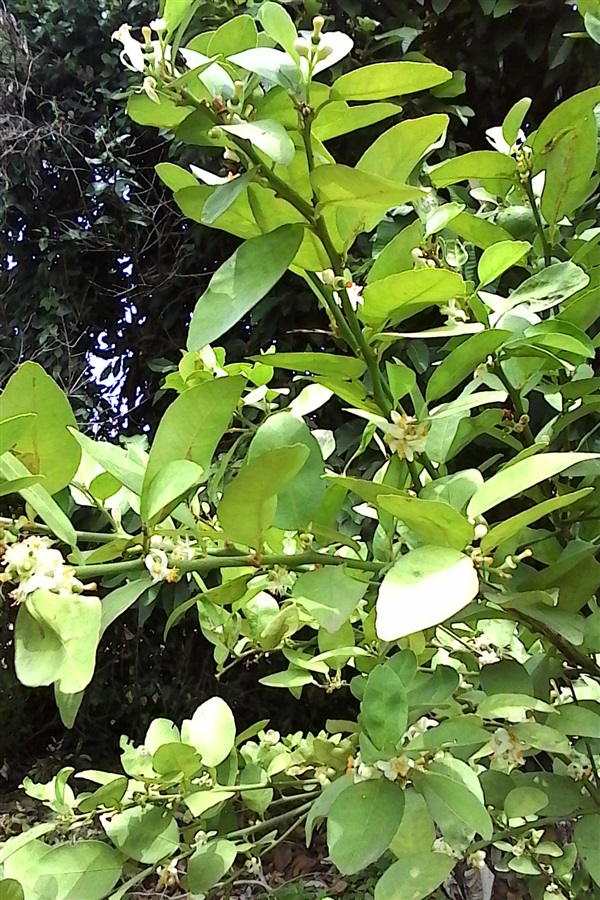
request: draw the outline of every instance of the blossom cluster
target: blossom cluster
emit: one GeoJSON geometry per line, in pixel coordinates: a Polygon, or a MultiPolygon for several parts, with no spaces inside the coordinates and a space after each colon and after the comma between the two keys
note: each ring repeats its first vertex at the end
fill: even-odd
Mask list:
{"type": "Polygon", "coordinates": [[[12,544],[5,548],[2,560],[4,571],[0,576],[0,582],[9,582],[17,585],[10,595],[18,604],[23,603],[31,593],[39,589],[49,590],[58,593],[80,594],[84,589],[84,585],[75,576],[75,569],[67,566],[60,551],[51,547],[49,539],[39,536],[32,536],[12,544]]]}

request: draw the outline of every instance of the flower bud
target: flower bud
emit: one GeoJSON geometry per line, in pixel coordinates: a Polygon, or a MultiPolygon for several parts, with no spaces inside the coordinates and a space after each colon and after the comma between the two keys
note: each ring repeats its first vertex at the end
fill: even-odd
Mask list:
{"type": "Polygon", "coordinates": [[[152,29],[148,26],[143,26],[141,30],[143,35],[146,46],[151,45],[152,29]]]}
{"type": "Polygon", "coordinates": [[[325,19],[322,15],[318,15],[313,18],[313,35],[318,38],[321,33],[325,23],[325,19]]]}
{"type": "Polygon", "coordinates": [[[305,39],[299,37],[294,41],[293,45],[294,49],[299,56],[305,58],[310,58],[311,49],[309,45],[305,39]]]}

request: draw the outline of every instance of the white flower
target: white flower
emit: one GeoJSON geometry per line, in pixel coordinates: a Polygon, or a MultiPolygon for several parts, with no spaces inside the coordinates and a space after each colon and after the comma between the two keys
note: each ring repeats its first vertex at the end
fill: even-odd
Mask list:
{"type": "Polygon", "coordinates": [[[269,746],[276,746],[280,741],[281,737],[279,732],[272,729],[268,729],[264,734],[263,742],[269,746]]]}
{"type": "Polygon", "coordinates": [[[491,737],[490,742],[490,747],[492,751],[492,768],[508,772],[524,763],[523,752],[528,746],[520,742],[516,736],[504,728],[498,728],[491,737]]]}
{"type": "Polygon", "coordinates": [[[416,737],[423,734],[431,728],[438,726],[438,721],[426,717],[422,717],[411,726],[410,726],[404,736],[404,739],[408,741],[412,740],[416,737]]]}
{"type": "Polygon", "coordinates": [[[187,541],[182,540],[178,540],[175,544],[172,551],[172,559],[176,562],[187,562],[192,560],[195,554],[193,547],[191,547],[187,541]]]}
{"type": "Polygon", "coordinates": [[[112,34],[112,40],[120,42],[123,46],[123,50],[120,53],[120,58],[123,64],[129,69],[133,71],[143,72],[145,67],[145,58],[144,45],[134,39],[131,35],[131,26],[128,24],[122,24],[119,29],[112,34]]]}
{"type": "Polygon", "coordinates": [[[339,292],[341,290],[345,290],[353,310],[356,312],[358,306],[363,304],[363,299],[362,295],[363,287],[356,284],[352,279],[349,270],[345,270],[344,277],[340,276],[336,276],[332,269],[327,269],[321,272],[316,272],[317,276],[322,282],[330,287],[334,288],[333,293],[334,300],[338,306],[342,307],[342,301],[339,292]]]}
{"type": "Polygon", "coordinates": [[[138,92],[145,93],[151,101],[157,104],[160,104],[160,99],[156,90],[157,82],[153,76],[146,76],[143,81],[142,87],[138,92]]]}
{"type": "Polygon", "coordinates": [[[414,417],[392,410],[391,415],[391,423],[385,423],[380,425],[385,434],[385,440],[392,452],[397,454],[400,459],[406,459],[411,463],[417,454],[424,452],[426,445],[427,430],[425,425],[421,423],[414,417]]]}
{"type": "Polygon", "coordinates": [[[260,858],[252,856],[245,861],[244,867],[250,874],[256,877],[260,876],[262,872],[262,867],[260,858]]]}
{"type": "Polygon", "coordinates": [[[376,767],[363,764],[360,752],[358,752],[353,762],[352,768],[354,783],[381,778],[381,772],[376,767]]]}
{"type": "Polygon", "coordinates": [[[453,858],[460,858],[460,854],[459,854],[442,838],[437,838],[434,842],[432,847],[432,851],[438,853],[442,853],[447,855],[453,858]]]}
{"type": "Polygon", "coordinates": [[[363,299],[362,294],[363,288],[353,282],[349,282],[345,284],[345,289],[353,310],[356,312],[358,306],[363,304],[363,299]]]}
{"type": "Polygon", "coordinates": [[[5,567],[4,573],[0,577],[1,581],[17,583],[17,588],[13,593],[16,603],[22,603],[28,595],[39,589],[47,590],[59,593],[80,593],[83,589],[83,584],[75,577],[74,569],[65,566],[61,551],[51,548],[48,540],[37,536],[32,536],[23,541],[11,545],[6,549],[3,559],[5,567]]]}
{"type": "Polygon", "coordinates": [[[149,23],[149,27],[159,35],[167,30],[167,23],[165,18],[156,18],[149,23]]]}
{"type": "Polygon", "coordinates": [[[473,852],[468,855],[467,860],[469,866],[474,869],[481,869],[485,868],[486,864],[486,852],[482,850],[478,850],[473,852]]]}
{"type": "Polygon", "coordinates": [[[398,757],[394,757],[388,760],[381,760],[377,762],[377,768],[382,771],[386,779],[392,781],[396,781],[398,777],[407,778],[412,768],[414,768],[414,761],[405,755],[398,757]]]}
{"type": "Polygon", "coordinates": [[[587,756],[572,749],[570,756],[571,761],[567,769],[567,775],[577,781],[581,781],[585,778],[590,776],[592,772],[592,768],[590,760],[587,756]]]}
{"type": "Polygon", "coordinates": [[[159,879],[157,886],[158,889],[180,886],[179,872],[177,864],[177,860],[173,860],[168,866],[163,867],[161,866],[157,868],[157,872],[159,879]]]}
{"type": "Polygon", "coordinates": [[[492,649],[482,651],[479,655],[478,660],[480,667],[500,662],[500,658],[498,654],[492,649]]]}
{"type": "Polygon", "coordinates": [[[502,126],[496,126],[486,130],[486,137],[490,145],[497,151],[505,155],[512,155],[515,151],[526,139],[525,133],[521,130],[519,130],[516,142],[512,146],[508,144],[503,135],[502,130],[502,126]]]}
{"type": "Polygon", "coordinates": [[[227,183],[240,176],[238,174],[229,173],[227,176],[220,176],[190,163],[190,169],[195,176],[204,183],[210,185],[219,185],[227,183]]]}
{"type": "Polygon", "coordinates": [[[440,314],[447,316],[447,325],[451,326],[455,326],[458,324],[466,322],[468,319],[466,312],[458,305],[456,300],[452,299],[447,304],[440,307],[440,314]]]}
{"type": "Polygon", "coordinates": [[[163,550],[157,549],[152,549],[147,555],[144,561],[146,567],[151,574],[153,583],[156,583],[165,580],[169,577],[171,570],[169,569],[167,555],[163,550]]]}

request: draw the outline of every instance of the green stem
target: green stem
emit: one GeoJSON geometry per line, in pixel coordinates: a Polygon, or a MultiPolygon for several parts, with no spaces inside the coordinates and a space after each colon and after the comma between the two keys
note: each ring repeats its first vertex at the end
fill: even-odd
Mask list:
{"type": "Polygon", "coordinates": [[[536,228],[541,241],[543,250],[545,267],[551,266],[552,259],[551,248],[546,236],[543,223],[540,214],[535,196],[533,190],[530,176],[523,183],[524,188],[531,206],[536,224],[536,228]]]}
{"type": "MultiPolygon", "coordinates": [[[[82,531],[75,531],[77,538],[83,542],[92,543],[108,543],[118,538],[130,539],[130,535],[113,533],[102,533],[82,531]]],[[[32,534],[46,535],[50,536],[54,534],[52,530],[46,526],[33,522],[29,522],[24,525],[17,525],[20,531],[32,534]]],[[[0,527],[10,527],[18,524],[16,520],[6,517],[0,517],[0,527]]]]}
{"type": "Polygon", "coordinates": [[[352,350],[357,351],[357,346],[355,338],[333,297],[331,292],[321,283],[316,274],[307,272],[306,276],[315,294],[319,297],[329,310],[331,315],[335,321],[339,334],[345,341],[352,350]]]}
{"type": "MultiPolygon", "coordinates": [[[[310,565],[325,566],[344,566],[378,574],[386,564],[325,554],[310,551],[295,555],[279,554],[267,554],[260,557],[252,554],[242,556],[222,557],[203,557],[180,563],[171,563],[182,573],[196,572],[205,573],[216,569],[250,566],[260,569],[278,565],[291,569],[295,569],[310,565]]],[[[92,565],[83,565],[75,568],[75,575],[79,578],[89,578],[145,571],[144,560],[123,561],[92,565]]]]}
{"type": "MultiPolygon", "coordinates": [[[[521,399],[519,392],[515,389],[506,375],[502,368],[502,364],[498,362],[493,371],[502,383],[508,394],[512,404],[514,415],[520,418],[525,415],[525,411],[521,399]]],[[[531,447],[535,442],[535,440],[529,424],[525,424],[522,434],[524,442],[531,447]]]]}
{"type": "Polygon", "coordinates": [[[312,806],[314,801],[312,800],[285,813],[267,820],[264,820],[254,825],[228,833],[228,839],[231,840],[253,834],[265,829],[276,827],[303,813],[308,812],[312,806]]]}
{"type": "Polygon", "coordinates": [[[482,840],[471,845],[470,852],[486,848],[497,842],[506,838],[514,839],[530,831],[544,828],[564,821],[573,819],[584,812],[575,812],[568,816],[557,816],[538,819],[536,822],[528,823],[522,826],[508,828],[495,834],[491,840],[482,840]]]}

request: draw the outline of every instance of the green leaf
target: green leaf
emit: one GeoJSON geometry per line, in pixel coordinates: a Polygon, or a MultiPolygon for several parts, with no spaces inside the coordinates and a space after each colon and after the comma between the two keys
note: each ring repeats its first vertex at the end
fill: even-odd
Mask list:
{"type": "Polygon", "coordinates": [[[532,787],[517,787],[509,792],[504,801],[504,810],[509,820],[516,818],[523,818],[535,815],[542,810],[548,805],[548,798],[546,794],[538,788],[532,787]]]}
{"type": "Polygon", "coordinates": [[[134,604],[141,595],[152,585],[152,581],[149,575],[144,575],[142,578],[129,582],[106,595],[102,600],[101,605],[101,615],[100,634],[103,635],[108,627],[121,615],[134,604]]]}
{"type": "Polygon", "coordinates": [[[318,110],[313,124],[312,133],[319,140],[324,142],[374,124],[382,120],[401,114],[402,108],[394,103],[376,103],[353,106],[349,106],[345,101],[333,101],[324,105],[318,110]]]}
{"type": "Polygon", "coordinates": [[[199,184],[197,178],[189,171],[173,163],[166,162],[155,165],[155,170],[162,182],[174,192],[187,187],[195,187],[199,184]]]}
{"type": "Polygon", "coordinates": [[[498,693],[486,698],[478,705],[477,714],[485,719],[506,719],[512,722],[520,722],[524,717],[524,712],[530,710],[548,713],[552,713],[555,709],[548,704],[529,695],[513,693],[498,693]]]}
{"type": "Polygon", "coordinates": [[[346,74],[337,79],[332,88],[332,98],[361,101],[372,100],[380,100],[425,90],[443,83],[452,77],[452,73],[445,68],[427,63],[419,63],[403,61],[378,63],[362,67],[346,74]]]}
{"type": "MultiPolygon", "coordinates": [[[[58,504],[41,484],[35,484],[28,487],[20,487],[19,493],[35,511],[56,537],[73,547],[77,547],[77,536],[71,523],[58,504]]],[[[0,474],[9,481],[29,477],[29,471],[22,462],[10,453],[5,453],[0,459],[0,474]]]]}
{"type": "Polygon", "coordinates": [[[478,578],[471,559],[454,549],[429,545],[412,550],[398,559],[384,577],[378,593],[376,626],[378,637],[383,640],[392,641],[439,624],[457,613],[472,601],[477,594],[479,587],[478,578]]]}
{"type": "Polygon", "coordinates": [[[421,159],[440,141],[447,128],[449,119],[445,114],[436,114],[402,122],[388,129],[369,146],[360,159],[356,167],[363,172],[398,183],[406,183],[421,159]]]}
{"type": "Polygon", "coordinates": [[[512,147],[516,143],[519,132],[522,127],[524,119],[528,112],[532,102],[531,98],[525,97],[515,103],[508,112],[502,124],[502,135],[507,144],[512,147]]]}
{"type": "Polygon", "coordinates": [[[162,10],[162,15],[165,20],[169,32],[173,32],[182,21],[187,14],[193,8],[193,0],[164,0],[164,4],[162,10]]]}
{"type": "Polygon", "coordinates": [[[189,745],[173,741],[162,745],[154,753],[152,759],[152,767],[159,774],[165,775],[165,779],[176,778],[182,775],[187,779],[191,778],[201,770],[202,766],[199,754],[189,745]]]}
{"type": "Polygon", "coordinates": [[[235,745],[235,721],[230,708],[221,698],[213,697],[202,704],[198,707],[191,719],[183,721],[181,736],[183,742],[191,744],[201,756],[203,764],[209,767],[215,767],[225,760],[235,745]]]}
{"type": "Polygon", "coordinates": [[[252,789],[247,791],[241,791],[241,797],[245,805],[251,810],[263,815],[273,799],[273,789],[268,787],[269,779],[266,771],[257,764],[253,763],[247,763],[240,775],[240,786],[248,785],[265,784],[265,790],[252,789]]]}
{"type": "Polygon", "coordinates": [[[20,683],[30,687],[44,686],[56,682],[60,690],[67,694],[74,694],[85,689],[91,680],[94,671],[96,650],[100,635],[101,603],[97,597],[61,594],[39,589],[31,594],[19,608],[15,628],[15,667],[20,683]]]}
{"type": "Polygon", "coordinates": [[[385,872],[376,884],[374,896],[375,900],[388,900],[392,897],[396,900],[422,900],[431,896],[434,891],[445,881],[452,871],[455,865],[455,860],[446,854],[429,851],[410,854],[402,857],[389,868],[385,872]]]}
{"type": "Polygon", "coordinates": [[[145,93],[135,93],[129,95],[127,103],[127,113],[130,118],[139,125],[159,128],[174,129],[184,121],[192,111],[192,107],[180,106],[162,94],[160,98],[160,104],[155,103],[145,93]]]}
{"type": "Polygon", "coordinates": [[[299,69],[294,60],[289,54],[269,47],[257,47],[233,55],[228,58],[230,62],[258,75],[264,80],[277,84],[286,89],[296,92],[299,86],[301,78],[299,69]]]}
{"type": "Polygon", "coordinates": [[[524,722],[516,724],[511,727],[511,731],[519,740],[533,748],[539,750],[554,754],[569,755],[571,751],[571,747],[567,738],[554,728],[547,725],[543,725],[533,722],[524,722]]]}
{"type": "Polygon", "coordinates": [[[13,449],[18,442],[22,440],[32,426],[36,417],[36,413],[25,413],[7,418],[0,422],[0,456],[6,452],[13,449]]]}
{"type": "Polygon", "coordinates": [[[405,810],[401,824],[389,848],[397,858],[407,857],[422,852],[429,852],[435,839],[435,825],[423,797],[410,787],[405,790],[405,810]]]}
{"type": "Polygon", "coordinates": [[[251,181],[253,176],[253,172],[247,172],[243,175],[239,175],[231,180],[217,186],[204,205],[202,212],[202,220],[203,224],[210,225],[214,224],[235,202],[240,195],[245,191],[251,181]]]}
{"type": "Polygon", "coordinates": [[[598,853],[598,848],[600,845],[600,815],[596,814],[590,816],[586,816],[582,818],[576,823],[574,831],[574,839],[578,852],[585,867],[596,885],[600,886],[600,857],[598,853]]]}
{"type": "Polygon", "coordinates": [[[600,740],[600,705],[597,712],[586,707],[571,703],[563,705],[552,712],[557,713],[548,717],[546,724],[563,734],[596,740],[600,740]]]}
{"type": "Polygon", "coordinates": [[[237,855],[236,844],[228,840],[218,839],[196,849],[187,864],[188,889],[194,894],[204,894],[216,885],[231,868],[237,855]]]}
{"type": "Polygon", "coordinates": [[[274,162],[286,167],[292,163],[295,153],[294,143],[283,126],[275,120],[256,120],[251,122],[242,122],[238,124],[219,126],[226,132],[242,140],[247,141],[267,156],[274,162]]]}
{"type": "Polygon", "coordinates": [[[105,900],[121,876],[122,863],[118,853],[105,843],[94,840],[82,840],[75,843],[67,842],[51,847],[39,841],[32,841],[8,859],[5,864],[4,876],[17,878],[24,888],[25,900],[105,900]]]}
{"type": "Polygon", "coordinates": [[[317,621],[321,627],[331,634],[335,634],[348,619],[366,592],[368,586],[347,574],[342,567],[326,567],[300,574],[293,587],[292,595],[317,621]]]}
{"type": "Polygon", "coordinates": [[[502,304],[502,312],[506,312],[518,304],[527,304],[532,312],[543,312],[561,303],[587,286],[590,280],[589,276],[582,268],[569,261],[554,264],[542,270],[529,278],[513,291],[507,301],[502,304]]]}
{"type": "Polygon", "coordinates": [[[452,299],[464,296],[465,284],[461,276],[448,270],[427,268],[395,274],[369,284],[363,289],[363,306],[359,307],[358,313],[362,320],[369,324],[379,325],[388,321],[397,323],[433,305],[440,306],[452,299]]]}
{"type": "Polygon", "coordinates": [[[297,37],[297,31],[292,19],[286,10],[278,3],[272,2],[269,0],[260,6],[257,17],[265,32],[277,43],[292,56],[296,56],[296,52],[294,46],[294,42],[297,37]]]}
{"type": "Polygon", "coordinates": [[[261,548],[267,529],[271,527],[275,517],[277,508],[277,495],[294,477],[303,467],[308,457],[309,452],[305,445],[301,444],[267,451],[255,459],[245,464],[237,476],[226,486],[218,508],[219,521],[228,539],[257,549],[261,548]]]}
{"type": "Polygon", "coordinates": [[[388,759],[394,756],[408,725],[408,704],[406,692],[403,682],[391,667],[378,665],[369,673],[361,704],[361,710],[358,720],[361,731],[361,754],[366,764],[371,765],[380,759],[388,759]],[[363,735],[368,739],[362,741],[363,735]]]}
{"type": "Polygon", "coordinates": [[[213,342],[231,328],[265,296],[278,282],[294,259],[302,241],[303,231],[300,225],[283,225],[273,231],[247,241],[222,265],[212,277],[208,287],[196,305],[190,326],[187,345],[188,350],[198,350],[213,342]]]}
{"type": "Polygon", "coordinates": [[[478,263],[479,286],[484,287],[497,279],[505,272],[518,263],[531,249],[529,242],[508,240],[496,243],[485,249],[478,263]]]}
{"type": "Polygon", "coordinates": [[[144,472],[143,468],[138,461],[132,458],[124,448],[105,442],[94,441],[85,435],[74,429],[69,429],[72,435],[84,451],[120,483],[137,495],[141,494],[144,472]]]}
{"type": "Polygon", "coordinates": [[[42,836],[54,830],[57,826],[58,822],[45,822],[33,825],[27,830],[11,837],[0,843],[0,864],[3,863],[20,848],[42,836]]]}
{"type": "Polygon", "coordinates": [[[55,700],[62,723],[68,729],[72,728],[83,699],[84,691],[80,691],[76,693],[63,693],[55,682],[54,687],[55,700]]]}
{"type": "Polygon", "coordinates": [[[451,158],[435,166],[430,173],[431,180],[436,188],[443,188],[469,179],[492,180],[507,186],[517,178],[517,171],[516,164],[513,158],[496,152],[482,150],[484,151],[473,151],[462,156],[451,158]]]}
{"type": "Polygon", "coordinates": [[[546,171],[545,181],[541,199],[541,213],[550,226],[552,234],[563,217],[571,215],[585,200],[594,189],[598,181],[592,179],[596,163],[596,140],[597,126],[592,108],[579,115],[576,121],[565,122],[565,128],[555,135],[553,142],[542,151],[541,160],[546,171]]]}
{"type": "Polygon", "coordinates": [[[591,454],[571,452],[562,453],[543,453],[520,461],[506,467],[484,483],[477,491],[470,501],[467,510],[468,517],[473,519],[509,499],[523,493],[539,483],[555,476],[578,463],[599,458],[599,454],[591,454]]]}
{"type": "Polygon", "coordinates": [[[276,688],[284,688],[295,689],[300,688],[308,684],[314,684],[315,682],[312,676],[309,672],[292,666],[287,670],[272,674],[259,679],[259,683],[266,686],[276,688]]]}
{"type": "Polygon", "coordinates": [[[0,421],[24,414],[35,414],[34,418],[13,446],[13,453],[28,470],[28,474],[45,476],[44,485],[49,494],[53,495],[69,484],[77,471],[81,456],[81,451],[67,430],[68,426],[75,426],[75,419],[68,399],[52,378],[45,373],[41,366],[33,362],[26,362],[21,365],[11,377],[0,397],[0,421]]]}
{"type": "Polygon", "coordinates": [[[493,329],[480,332],[469,337],[452,351],[434,370],[427,385],[426,396],[428,401],[433,401],[449,393],[475,371],[476,367],[496,352],[501,345],[511,337],[511,331],[493,329]]]}
{"type": "Polygon", "coordinates": [[[502,227],[478,216],[465,211],[451,220],[448,225],[449,229],[465,241],[473,244],[481,249],[485,249],[498,242],[511,239],[511,234],[502,227]]]}
{"type": "Polygon", "coordinates": [[[586,31],[595,43],[600,44],[600,18],[590,12],[586,12],[584,16],[584,22],[586,31]]]}
{"type": "Polygon", "coordinates": [[[179,730],[170,719],[162,718],[158,718],[153,720],[147,730],[144,740],[144,748],[151,754],[155,754],[162,745],[180,741],[180,735],[179,730]]]}
{"type": "Polygon", "coordinates": [[[381,494],[378,499],[377,505],[403,522],[418,539],[424,543],[461,550],[473,540],[473,527],[466,518],[448,504],[438,500],[428,500],[409,496],[403,497],[381,494]]]}
{"type": "Polygon", "coordinates": [[[158,806],[148,806],[144,807],[134,807],[112,816],[106,814],[101,817],[101,823],[107,835],[117,849],[130,858],[146,864],[155,864],[164,859],[171,859],[176,853],[179,847],[179,832],[177,823],[172,814],[158,806]]]}
{"type": "Polygon", "coordinates": [[[421,222],[417,219],[411,225],[407,226],[390,241],[377,256],[372,267],[369,271],[367,277],[368,284],[381,280],[389,276],[413,269],[412,251],[420,245],[423,235],[421,222]]]}
{"type": "Polygon", "coordinates": [[[326,785],[319,796],[315,800],[308,814],[305,825],[305,831],[307,848],[311,843],[314,829],[328,814],[334,802],[343,790],[353,783],[352,775],[343,775],[326,785]]]}
{"type": "Polygon", "coordinates": [[[585,488],[580,490],[558,496],[542,502],[526,510],[500,522],[492,527],[481,541],[481,550],[484,555],[488,555],[492,550],[520,533],[523,529],[556,511],[572,505],[593,491],[593,488],[585,488]]]}
{"type": "Polygon", "coordinates": [[[359,227],[358,223],[363,223],[360,231],[369,231],[373,229],[389,209],[423,197],[423,192],[420,188],[387,180],[376,175],[372,175],[344,165],[332,164],[319,166],[311,173],[311,183],[319,199],[321,208],[326,212],[343,210],[352,216],[352,226],[344,226],[354,234],[359,227]]]}
{"type": "Polygon", "coordinates": [[[0,900],[24,900],[24,896],[23,889],[20,883],[13,879],[0,879],[0,900]]]}
{"type": "Polygon", "coordinates": [[[318,443],[302,419],[297,418],[289,412],[280,412],[266,419],[257,431],[249,447],[247,458],[249,463],[258,462],[262,454],[277,449],[300,445],[307,449],[306,462],[288,484],[278,491],[276,512],[273,521],[274,526],[283,530],[293,531],[305,529],[318,514],[325,496],[325,483],[322,478],[325,470],[323,457],[318,443]]]}
{"type": "Polygon", "coordinates": [[[152,445],[145,475],[143,489],[145,494],[155,478],[168,464],[178,460],[190,460],[202,469],[204,478],[208,477],[214,452],[229,424],[239,401],[245,380],[240,376],[219,378],[204,382],[184,392],[169,406],[162,418],[152,445]]]}
{"type": "Polygon", "coordinates": [[[275,352],[277,353],[248,357],[254,361],[278,368],[282,368],[301,373],[308,372],[319,375],[352,380],[360,377],[364,374],[366,367],[365,363],[357,358],[338,356],[326,353],[313,353],[275,352]]]}
{"type": "Polygon", "coordinates": [[[156,524],[162,522],[191,492],[203,479],[203,471],[201,467],[191,460],[181,459],[167,463],[144,488],[141,499],[141,519],[151,527],[156,524]]]}
{"type": "Polygon", "coordinates": [[[445,838],[452,844],[457,835],[471,838],[474,833],[479,833],[484,840],[491,840],[493,831],[492,821],[484,803],[483,794],[476,775],[467,764],[455,759],[448,759],[443,762],[433,762],[423,774],[419,774],[414,780],[415,787],[424,797],[431,813],[445,838]]]}
{"type": "Polygon", "coordinates": [[[431,236],[443,230],[455,218],[465,209],[465,205],[457,202],[453,202],[440,205],[427,219],[425,231],[425,236],[431,236]]]}
{"type": "Polygon", "coordinates": [[[23,477],[0,483],[0,497],[8,496],[12,494],[18,493],[24,490],[40,483],[44,480],[42,476],[25,476],[23,477]]]}
{"type": "Polygon", "coordinates": [[[206,49],[206,56],[211,57],[221,55],[226,56],[233,53],[255,48],[257,44],[258,34],[254,19],[247,15],[239,15],[223,23],[211,36],[206,49]]]}
{"type": "Polygon", "coordinates": [[[77,807],[78,811],[82,813],[92,812],[98,809],[102,806],[111,807],[118,807],[122,800],[126,792],[128,785],[128,779],[124,776],[114,776],[110,781],[102,785],[90,795],[80,800],[77,807]]]}
{"type": "Polygon", "coordinates": [[[388,848],[400,825],[404,811],[404,794],[398,785],[383,779],[351,784],[336,797],[327,816],[327,839],[330,858],[339,871],[346,875],[355,874],[380,858],[388,848]]]}

